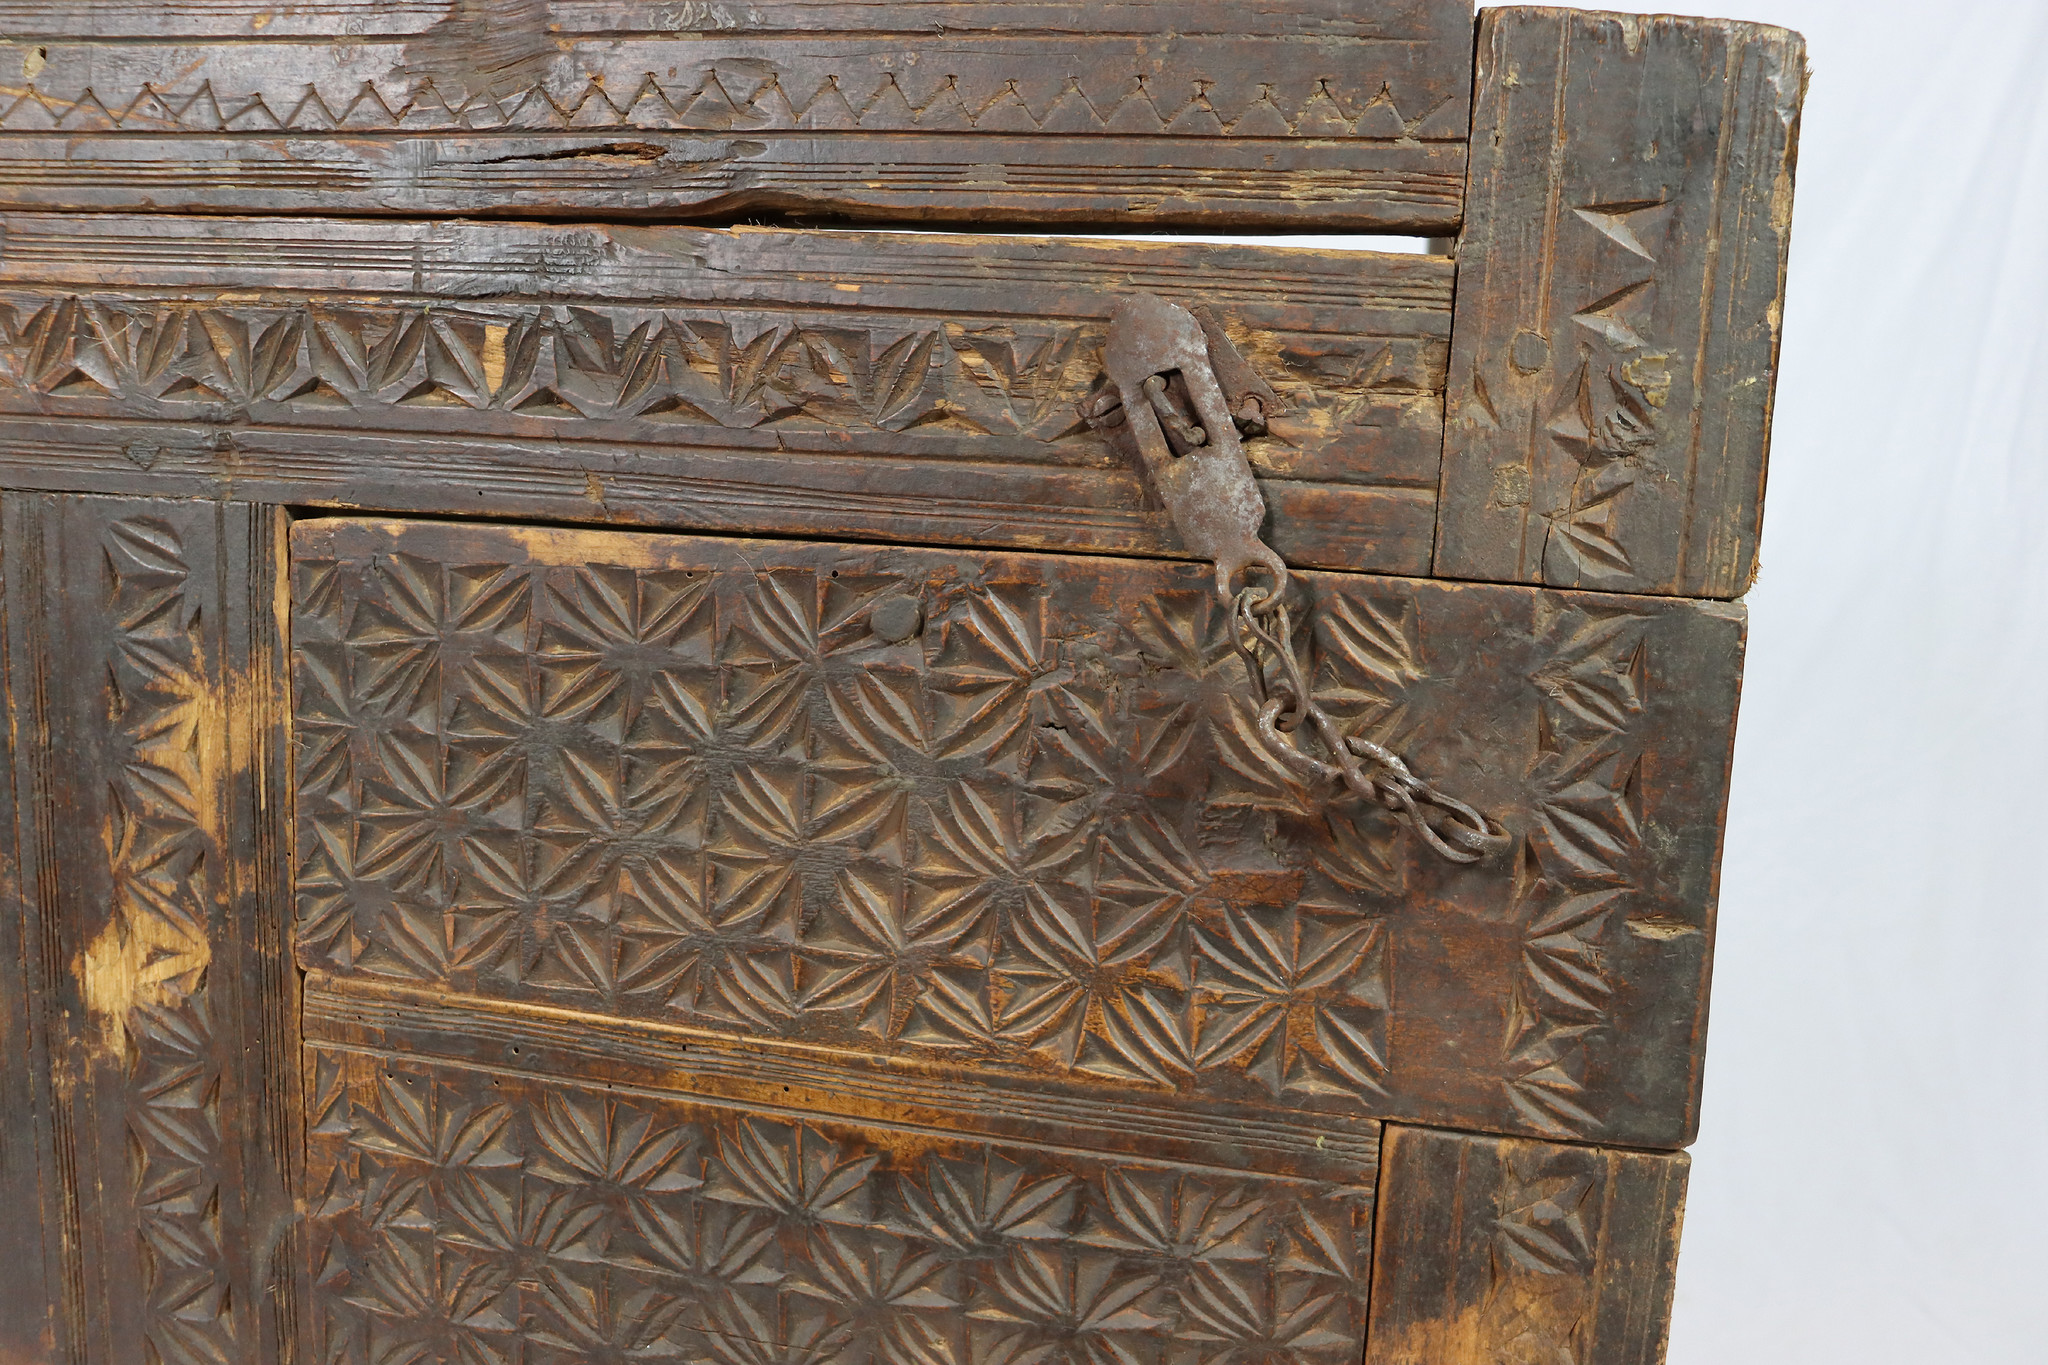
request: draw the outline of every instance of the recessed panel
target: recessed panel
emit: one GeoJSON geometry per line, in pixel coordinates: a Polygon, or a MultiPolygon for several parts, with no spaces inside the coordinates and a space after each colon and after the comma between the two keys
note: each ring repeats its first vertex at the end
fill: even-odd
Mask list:
{"type": "Polygon", "coordinates": [[[1272,756],[1256,735],[1254,698],[1204,567],[1151,562],[342,519],[294,528],[299,961],[337,982],[379,982],[694,1030],[714,1053],[751,1050],[820,1067],[1190,1110],[1392,1118],[1654,1145],[1682,1143],[1690,1126],[1742,619],[1727,606],[1356,576],[1304,575],[1304,667],[1332,712],[1507,829],[1512,847],[1473,867],[1445,862],[1383,808],[1341,802],[1272,756]]]}

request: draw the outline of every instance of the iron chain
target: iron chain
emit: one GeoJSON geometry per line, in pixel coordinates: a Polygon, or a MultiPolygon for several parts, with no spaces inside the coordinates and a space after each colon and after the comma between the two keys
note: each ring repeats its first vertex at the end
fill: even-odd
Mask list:
{"type": "Polygon", "coordinates": [[[1246,664],[1258,704],[1257,731],[1267,749],[1311,781],[1333,785],[1332,798],[1352,797],[1377,804],[1399,818],[1440,857],[1457,864],[1472,864],[1508,845],[1508,836],[1474,808],[1416,776],[1399,756],[1363,736],[1347,735],[1313,697],[1293,646],[1291,622],[1281,591],[1283,583],[1268,591],[1247,585],[1234,598],[1233,625],[1236,649],[1246,664]],[[1297,739],[1305,724],[1318,737],[1329,761],[1304,751],[1297,739]]]}
{"type": "Polygon", "coordinates": [[[1274,755],[1313,784],[1325,786],[1329,800],[1357,799],[1376,803],[1404,822],[1437,854],[1456,864],[1471,864],[1509,843],[1506,834],[1473,808],[1416,777],[1399,756],[1369,739],[1347,735],[1314,699],[1294,651],[1284,595],[1291,575],[1283,559],[1260,535],[1267,508],[1242,446],[1242,436],[1267,434],[1269,417],[1281,407],[1278,395],[1252,370],[1208,309],[1192,312],[1149,293],[1123,297],[1112,314],[1104,351],[1106,387],[1079,404],[1088,425],[1133,452],[1172,518],[1184,548],[1213,562],[1219,601],[1232,606],[1234,638],[1256,692],[1258,736],[1274,755]],[[1306,726],[1319,739],[1327,759],[1306,751],[1298,738],[1306,726]],[[1270,589],[1250,587],[1249,575],[1260,568],[1273,578],[1270,589]],[[1248,585],[1233,594],[1232,586],[1242,574],[1248,585]]]}

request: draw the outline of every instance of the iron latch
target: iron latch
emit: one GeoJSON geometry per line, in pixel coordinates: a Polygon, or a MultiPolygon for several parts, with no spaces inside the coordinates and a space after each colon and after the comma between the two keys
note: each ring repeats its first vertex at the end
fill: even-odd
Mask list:
{"type": "Polygon", "coordinates": [[[1226,604],[1235,597],[1237,577],[1255,565],[1274,578],[1263,598],[1277,601],[1289,577],[1286,564],[1259,536],[1267,510],[1241,443],[1240,426],[1261,434],[1278,401],[1213,321],[1153,295],[1137,294],[1122,299],[1111,316],[1103,366],[1110,385],[1083,404],[1082,416],[1100,431],[1124,427],[1187,549],[1215,564],[1217,591],[1226,604]]]}
{"type": "Polygon", "coordinates": [[[1260,536],[1267,509],[1242,444],[1243,436],[1262,435],[1280,400],[1247,363],[1206,308],[1196,313],[1148,293],[1122,298],[1112,313],[1103,357],[1107,386],[1084,400],[1079,411],[1091,427],[1134,449],[1188,550],[1213,561],[1218,596],[1231,607],[1237,647],[1247,667],[1261,742],[1334,801],[1362,798],[1394,813],[1443,858],[1456,863],[1473,863],[1509,844],[1507,833],[1475,809],[1416,776],[1401,757],[1363,735],[1348,735],[1312,696],[1295,647],[1288,606],[1289,567],[1260,536]],[[1301,746],[1303,728],[1315,735],[1326,756],[1320,759],[1301,746]],[[1248,581],[1252,568],[1264,569],[1273,581],[1262,589],[1248,581]]]}

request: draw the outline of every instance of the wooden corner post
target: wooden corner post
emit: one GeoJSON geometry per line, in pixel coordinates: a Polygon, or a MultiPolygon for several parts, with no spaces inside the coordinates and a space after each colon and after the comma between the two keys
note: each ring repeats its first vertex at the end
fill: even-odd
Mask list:
{"type": "Polygon", "coordinates": [[[1509,7],[1481,15],[1466,217],[1460,240],[1435,569],[1439,576],[1722,598],[1744,593],[1754,574],[1777,357],[1800,105],[1805,83],[1804,40],[1785,29],[1729,21],[1509,7]]]}

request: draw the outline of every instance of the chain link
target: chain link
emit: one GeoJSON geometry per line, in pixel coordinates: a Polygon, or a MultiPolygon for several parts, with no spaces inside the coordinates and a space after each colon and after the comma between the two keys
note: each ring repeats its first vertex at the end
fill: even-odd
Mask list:
{"type": "Polygon", "coordinates": [[[1269,750],[1310,780],[1333,785],[1332,800],[1348,796],[1377,804],[1397,816],[1440,857],[1457,864],[1472,864],[1507,846],[1508,836],[1474,808],[1417,777],[1398,755],[1364,737],[1344,734],[1333,718],[1314,700],[1293,646],[1291,621],[1282,597],[1284,581],[1268,591],[1247,585],[1235,596],[1233,611],[1234,643],[1248,670],[1258,707],[1257,731],[1269,750]],[[1317,735],[1331,762],[1305,752],[1296,738],[1305,724],[1317,735]]]}
{"type": "Polygon", "coordinates": [[[1329,801],[1352,799],[1374,802],[1405,822],[1435,853],[1456,864],[1470,864],[1507,845],[1509,837],[1477,811],[1415,776],[1399,756],[1366,738],[1346,735],[1313,697],[1293,648],[1291,622],[1284,603],[1289,567],[1259,533],[1268,510],[1241,444],[1242,435],[1264,434],[1281,400],[1249,366],[1211,313],[1190,311],[1149,293],[1123,297],[1112,313],[1104,348],[1105,389],[1079,404],[1082,419],[1137,458],[1189,552],[1213,561],[1219,601],[1232,605],[1234,642],[1246,665],[1258,706],[1257,733],[1273,754],[1311,782],[1329,787],[1329,801]],[[1306,752],[1297,738],[1306,726],[1319,739],[1328,759],[1306,752]],[[1270,588],[1255,589],[1248,580],[1257,569],[1271,576],[1270,588]],[[1231,586],[1242,573],[1248,584],[1233,596],[1231,586]]]}

